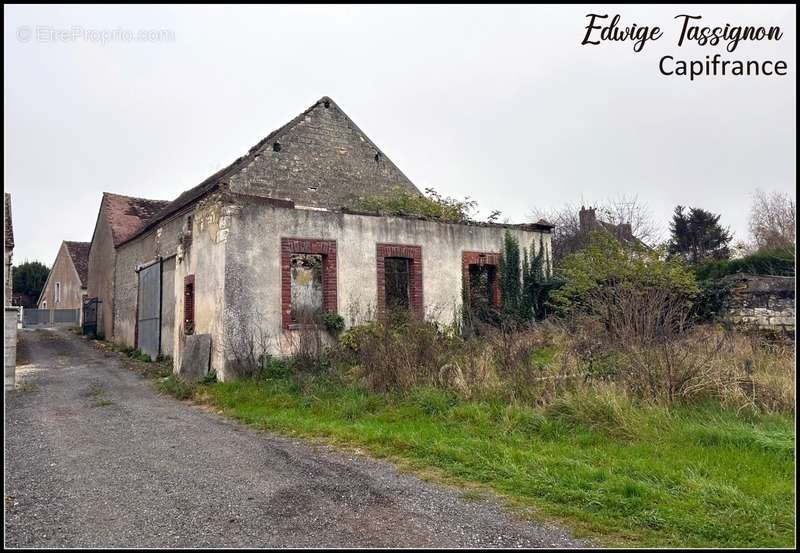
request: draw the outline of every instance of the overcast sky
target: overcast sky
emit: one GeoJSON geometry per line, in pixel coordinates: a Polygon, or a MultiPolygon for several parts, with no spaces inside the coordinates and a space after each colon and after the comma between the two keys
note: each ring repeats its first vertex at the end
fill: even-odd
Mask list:
{"type": "Polygon", "coordinates": [[[4,184],[12,196],[17,263],[34,258],[51,265],[62,240],[90,241],[103,191],[168,200],[205,179],[325,95],[331,96],[420,189],[432,187],[445,195],[477,199],[484,215],[496,208],[515,223],[525,221],[531,210],[637,194],[665,230],[676,204],[699,206],[719,213],[739,238],[746,238],[750,194],[757,188],[794,192],[796,173],[796,8],[792,6],[445,6],[401,6],[127,7],[5,6],[4,11],[4,184]],[[669,77],[659,74],[658,61],[667,53],[678,59],[702,59],[719,52],[726,59],[787,61],[788,77],[669,77]],[[780,25],[782,40],[743,43],[730,55],[723,47],[677,46],[680,13],[703,15],[703,25],[780,25]],[[635,54],[631,42],[581,46],[589,12],[622,15],[622,23],[661,26],[665,35],[635,54]],[[122,39],[49,39],[41,28],[82,32],[168,30],[173,37],[144,43],[122,39]]]}

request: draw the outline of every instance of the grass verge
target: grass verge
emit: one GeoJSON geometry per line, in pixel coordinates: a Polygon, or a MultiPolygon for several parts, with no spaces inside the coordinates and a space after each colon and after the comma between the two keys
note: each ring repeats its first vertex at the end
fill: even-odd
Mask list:
{"type": "Polygon", "coordinates": [[[534,508],[537,517],[557,520],[602,545],[712,547],[788,547],[794,544],[794,432],[791,417],[780,415],[744,415],[712,405],[670,409],[638,405],[614,393],[572,394],[559,399],[542,409],[493,400],[464,400],[439,389],[418,388],[407,394],[374,394],[318,379],[302,388],[288,377],[270,379],[196,385],[190,388],[172,383],[162,384],[162,390],[202,401],[247,424],[294,436],[314,437],[339,446],[357,446],[377,457],[388,457],[413,470],[452,483],[485,487],[506,497],[512,506],[534,508]]]}

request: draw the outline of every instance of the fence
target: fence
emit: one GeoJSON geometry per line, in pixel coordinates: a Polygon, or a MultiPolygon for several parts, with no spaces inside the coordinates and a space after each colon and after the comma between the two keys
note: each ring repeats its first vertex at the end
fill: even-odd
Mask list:
{"type": "Polygon", "coordinates": [[[74,326],[79,324],[80,320],[80,309],[42,309],[24,308],[22,320],[24,327],[37,326],[74,326]]]}

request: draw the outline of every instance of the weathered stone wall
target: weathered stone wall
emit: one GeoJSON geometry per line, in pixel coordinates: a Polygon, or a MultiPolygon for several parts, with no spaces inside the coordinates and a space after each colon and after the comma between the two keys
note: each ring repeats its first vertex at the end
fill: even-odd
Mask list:
{"type": "Polygon", "coordinates": [[[369,139],[331,99],[323,98],[314,106],[274,135],[253,158],[250,164],[230,179],[230,187],[233,191],[279,199],[292,199],[298,205],[333,208],[353,205],[355,199],[359,197],[391,195],[396,187],[414,193],[419,192],[408,179],[369,139]]]}
{"type": "MultiPolygon", "coordinates": [[[[298,209],[286,209],[251,202],[242,207],[230,208],[230,234],[227,239],[225,261],[224,309],[225,343],[229,348],[239,331],[260,326],[270,336],[270,353],[285,354],[293,341],[294,330],[284,330],[282,323],[281,292],[281,238],[335,240],[337,247],[337,309],[349,326],[373,318],[378,301],[377,244],[397,244],[421,246],[423,306],[426,317],[451,324],[462,306],[462,252],[501,252],[505,229],[500,227],[452,224],[398,217],[380,217],[298,209]]],[[[538,246],[541,236],[545,248],[551,249],[550,234],[531,230],[511,229],[522,247],[538,246]]],[[[218,370],[223,368],[216,356],[213,366],[218,370]]],[[[231,360],[230,352],[226,352],[226,362],[231,360]]]]}
{"type": "Polygon", "coordinates": [[[795,277],[738,274],[725,278],[726,282],[731,286],[730,293],[726,302],[726,317],[734,323],[756,325],[761,328],[795,330],[795,277]]]}
{"type": "MultiPolygon", "coordinates": [[[[176,253],[179,235],[187,215],[182,215],[166,221],[160,226],[136,239],[121,245],[116,251],[116,257],[114,283],[114,341],[126,345],[135,346],[138,281],[137,267],[151,261],[157,257],[168,258],[176,253]]],[[[162,313],[174,310],[174,293],[162,295],[162,313]]],[[[175,342],[171,339],[165,340],[162,335],[162,354],[175,355],[170,346],[175,342]]],[[[173,290],[177,289],[173,283],[173,290]]]]}
{"type": "Polygon", "coordinates": [[[104,211],[105,207],[104,203],[99,215],[88,258],[88,272],[87,297],[92,298],[96,297],[102,299],[102,309],[98,316],[98,334],[105,339],[114,339],[114,285],[116,254],[111,229],[104,211]]]}
{"type": "Polygon", "coordinates": [[[192,215],[191,233],[186,235],[179,245],[175,263],[174,294],[175,292],[173,347],[175,369],[181,366],[187,335],[184,326],[184,281],[187,276],[194,275],[194,335],[207,334],[211,336],[211,368],[217,369],[223,366],[223,320],[225,281],[225,252],[228,236],[230,220],[229,209],[220,201],[218,196],[214,196],[198,203],[192,215]]]}

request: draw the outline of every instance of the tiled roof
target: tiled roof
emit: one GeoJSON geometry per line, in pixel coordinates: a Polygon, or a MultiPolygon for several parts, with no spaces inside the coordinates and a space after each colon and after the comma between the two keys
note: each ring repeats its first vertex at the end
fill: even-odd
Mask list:
{"type": "Polygon", "coordinates": [[[106,214],[112,233],[115,248],[116,247],[133,236],[144,223],[170,202],[132,197],[105,192],[103,200],[106,206],[106,214]]]}
{"type": "Polygon", "coordinates": [[[14,245],[13,226],[12,222],[11,201],[10,193],[4,193],[4,234],[5,248],[13,249],[14,245]]]}
{"type": "Polygon", "coordinates": [[[86,242],[64,241],[70,256],[78,274],[81,282],[81,286],[85,288],[88,284],[88,257],[90,245],[90,242],[86,242]]]}

